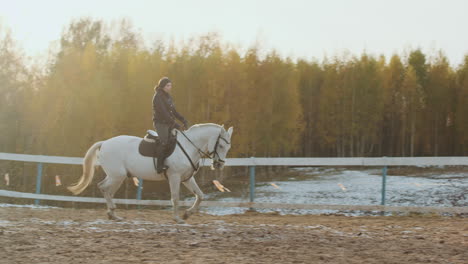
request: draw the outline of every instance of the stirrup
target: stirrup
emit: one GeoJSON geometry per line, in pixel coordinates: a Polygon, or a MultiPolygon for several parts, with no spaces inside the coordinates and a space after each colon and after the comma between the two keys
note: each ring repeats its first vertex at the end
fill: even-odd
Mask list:
{"type": "Polygon", "coordinates": [[[170,168],[166,165],[163,165],[162,168],[157,167],[159,168],[157,168],[157,172],[158,174],[163,173],[169,169],[170,168]]]}

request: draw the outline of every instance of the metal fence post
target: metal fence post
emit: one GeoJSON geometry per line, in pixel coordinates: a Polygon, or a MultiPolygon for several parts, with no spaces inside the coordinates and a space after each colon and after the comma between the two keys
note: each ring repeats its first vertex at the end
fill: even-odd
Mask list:
{"type": "Polygon", "coordinates": [[[142,196],[143,180],[144,179],[139,179],[137,191],[137,200],[141,200],[142,196]]]}
{"type": "Polygon", "coordinates": [[[388,166],[384,166],[383,169],[382,186],[381,203],[381,205],[385,205],[386,186],[387,167],[388,166]]]}
{"type": "MultiPolygon", "coordinates": [[[[143,183],[143,179],[139,179],[138,183],[137,192],[137,200],[141,200],[142,198],[142,193],[143,183]]],[[[141,207],[141,205],[138,205],[137,208],[140,209],[141,207]]]]}
{"type": "MultiPolygon", "coordinates": [[[[41,185],[42,179],[43,165],[42,163],[38,163],[37,168],[36,186],[36,194],[40,194],[41,192],[41,185]]],[[[35,201],[35,205],[39,205],[40,201],[41,200],[37,199],[35,201]]]]}
{"type": "Polygon", "coordinates": [[[251,166],[249,167],[250,175],[250,202],[254,202],[255,192],[255,166],[251,166]]]}

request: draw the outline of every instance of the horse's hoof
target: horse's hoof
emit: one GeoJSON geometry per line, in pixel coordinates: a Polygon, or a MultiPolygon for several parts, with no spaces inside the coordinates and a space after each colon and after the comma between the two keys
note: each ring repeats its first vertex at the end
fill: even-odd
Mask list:
{"type": "Polygon", "coordinates": [[[179,219],[175,219],[176,223],[179,224],[184,224],[187,223],[183,220],[179,219]]]}
{"type": "Polygon", "coordinates": [[[122,221],[125,219],[120,217],[113,215],[115,214],[108,213],[108,219],[111,220],[118,221],[122,221]]]}
{"type": "Polygon", "coordinates": [[[184,221],[185,220],[189,218],[190,214],[187,212],[185,212],[183,216],[184,221]]]}

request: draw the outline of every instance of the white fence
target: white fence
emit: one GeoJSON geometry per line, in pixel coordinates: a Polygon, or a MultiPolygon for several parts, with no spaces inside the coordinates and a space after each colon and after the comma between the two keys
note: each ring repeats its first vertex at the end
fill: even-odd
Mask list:
{"type": "MultiPolygon", "coordinates": [[[[367,158],[361,157],[359,158],[235,158],[227,159],[226,166],[246,166],[250,167],[250,202],[225,202],[203,201],[202,206],[248,207],[251,208],[276,208],[293,209],[348,210],[414,212],[438,212],[461,213],[468,213],[468,207],[427,207],[385,206],[385,196],[386,176],[387,166],[432,166],[455,165],[468,166],[468,157],[395,157],[367,158]],[[296,166],[300,167],[311,166],[377,166],[383,168],[382,187],[382,201],[381,205],[333,205],[299,204],[259,203],[254,203],[255,183],[255,166],[296,166]]],[[[68,164],[77,165],[82,164],[83,158],[50,156],[0,153],[0,160],[6,160],[38,163],[38,167],[36,181],[36,194],[0,190],[0,196],[18,198],[35,199],[37,204],[42,200],[47,200],[81,202],[102,203],[106,202],[102,198],[86,197],[61,196],[40,194],[42,175],[42,163],[59,164],[68,164]]],[[[115,199],[116,203],[128,204],[151,205],[170,205],[170,201],[146,200],[141,200],[141,192],[142,186],[139,185],[137,199],[115,199]]],[[[205,161],[204,166],[210,166],[209,161],[205,161]]],[[[182,205],[189,205],[189,202],[181,202],[182,205]]]]}
{"type": "MultiPolygon", "coordinates": [[[[203,201],[201,205],[203,207],[233,207],[256,208],[264,208],[268,209],[272,208],[285,209],[329,210],[337,210],[374,211],[398,212],[443,213],[455,213],[459,214],[464,213],[468,213],[468,208],[464,207],[427,207],[397,206],[371,205],[343,205],[321,204],[296,204],[274,203],[240,202],[229,202],[203,201]]],[[[56,201],[82,202],[87,203],[105,203],[105,198],[83,197],[64,196],[54,195],[37,194],[18,192],[12,191],[0,190],[0,196],[27,199],[36,199],[56,201]]],[[[163,206],[170,206],[172,205],[171,201],[165,200],[147,200],[125,199],[113,199],[114,202],[119,204],[136,205],[163,206]]],[[[179,201],[179,205],[184,206],[191,206],[193,202],[187,201],[179,201]]]]}
{"type": "MultiPolygon", "coordinates": [[[[455,165],[463,165],[468,166],[468,157],[391,157],[369,158],[364,157],[352,158],[253,158],[233,158],[227,159],[226,166],[432,166],[455,165]]],[[[0,160],[6,160],[56,164],[73,164],[78,165],[82,164],[83,158],[75,157],[48,156],[4,153],[0,153],[0,160]]],[[[206,160],[204,166],[209,166],[209,161],[206,160]]]]}

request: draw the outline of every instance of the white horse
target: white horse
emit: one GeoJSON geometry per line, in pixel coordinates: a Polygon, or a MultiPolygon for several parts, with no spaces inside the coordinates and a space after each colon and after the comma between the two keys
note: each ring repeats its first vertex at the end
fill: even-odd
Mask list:
{"type": "MultiPolygon", "coordinates": [[[[223,126],[212,124],[197,124],[186,131],[177,133],[177,140],[192,160],[192,164],[180,146],[176,146],[175,150],[165,161],[169,168],[166,172],[170,187],[174,216],[174,220],[178,223],[185,223],[178,215],[178,207],[180,184],[183,183],[196,197],[193,206],[186,211],[183,217],[185,219],[197,211],[203,198],[203,194],[193,177],[196,172],[193,165],[198,163],[207,154],[212,160],[212,169],[223,169],[226,156],[231,146],[231,138],[234,127],[230,127],[227,132],[223,126]]],[[[165,174],[157,174],[152,157],[145,157],[139,154],[138,148],[142,138],[124,135],[97,142],[91,146],[84,157],[83,166],[83,174],[78,183],[67,188],[76,195],[80,193],[92,182],[96,160],[99,159],[100,164],[106,174],[105,179],[97,184],[107,201],[107,212],[109,219],[122,220],[113,213],[116,207],[112,200],[115,193],[126,178],[128,173],[135,177],[146,180],[158,181],[166,180],[165,174]]]]}

